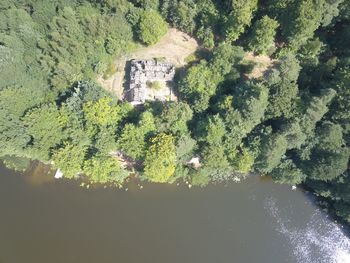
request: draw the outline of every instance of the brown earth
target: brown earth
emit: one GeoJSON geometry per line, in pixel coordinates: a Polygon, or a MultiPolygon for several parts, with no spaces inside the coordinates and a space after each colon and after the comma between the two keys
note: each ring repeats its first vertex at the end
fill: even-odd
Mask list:
{"type": "Polygon", "coordinates": [[[276,61],[277,60],[272,59],[268,56],[264,55],[255,55],[251,52],[247,52],[244,57],[243,62],[251,62],[255,63],[254,67],[251,73],[245,75],[249,78],[249,79],[262,77],[266,71],[272,67],[276,61]]]}

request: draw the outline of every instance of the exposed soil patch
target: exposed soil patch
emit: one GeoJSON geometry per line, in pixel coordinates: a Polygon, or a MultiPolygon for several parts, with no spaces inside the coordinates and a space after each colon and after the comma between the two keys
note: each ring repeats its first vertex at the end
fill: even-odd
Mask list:
{"type": "Polygon", "coordinates": [[[152,46],[146,47],[143,46],[131,53],[120,58],[115,61],[117,72],[108,79],[103,79],[101,75],[98,79],[98,81],[102,86],[116,95],[118,99],[122,98],[124,88],[125,76],[128,67],[127,62],[132,59],[154,59],[152,58],[162,59],[173,64],[177,67],[180,67],[186,64],[185,59],[190,55],[195,52],[198,47],[198,44],[195,39],[177,29],[171,28],[163,38],[156,44],[152,46]]]}
{"type": "Polygon", "coordinates": [[[277,60],[272,59],[268,56],[264,55],[256,55],[256,56],[251,52],[247,52],[243,60],[245,62],[250,62],[254,63],[254,66],[252,71],[246,75],[249,79],[258,78],[262,77],[267,70],[274,66],[275,61],[277,60]]]}

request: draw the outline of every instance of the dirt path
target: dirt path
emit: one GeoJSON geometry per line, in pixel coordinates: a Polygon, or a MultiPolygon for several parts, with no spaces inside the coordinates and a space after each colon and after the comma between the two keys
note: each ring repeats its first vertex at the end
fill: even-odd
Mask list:
{"type": "Polygon", "coordinates": [[[133,52],[127,55],[116,60],[115,63],[117,68],[117,72],[108,79],[103,79],[101,75],[98,79],[98,82],[105,88],[110,91],[114,94],[120,99],[122,98],[126,61],[133,59],[142,59],[163,58],[167,61],[173,63],[176,67],[180,67],[186,64],[185,58],[195,52],[198,47],[198,44],[195,39],[184,33],[176,29],[171,28],[163,38],[156,44],[152,46],[146,47],[141,47],[133,52]]]}

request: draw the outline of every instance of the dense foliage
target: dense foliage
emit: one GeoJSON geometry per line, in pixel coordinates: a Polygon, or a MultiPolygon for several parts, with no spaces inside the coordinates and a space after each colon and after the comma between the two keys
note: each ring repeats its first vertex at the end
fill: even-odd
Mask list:
{"type": "Polygon", "coordinates": [[[162,36],[164,36],[167,31],[167,24],[158,12],[154,10],[149,10],[151,11],[146,10],[141,14],[139,24],[139,34],[140,40],[149,45],[150,45],[154,44],[158,42],[162,36]]]}
{"type": "Polygon", "coordinates": [[[86,177],[92,182],[122,184],[131,171],[153,182],[187,181],[194,185],[204,186],[208,183],[231,179],[238,174],[253,172],[271,176],[277,183],[302,184],[327,201],[327,206],[339,216],[350,222],[350,181],[349,177],[350,129],[350,2],[342,0],[269,0],[265,1],[249,0],[128,0],[107,0],[103,1],[81,0],[2,0],[0,6],[0,155],[6,165],[25,169],[28,159],[51,163],[62,171],[66,178],[86,177]],[[177,75],[179,102],[148,102],[140,109],[134,108],[126,102],[118,101],[94,82],[97,75],[109,76],[114,70],[113,59],[131,50],[140,42],[149,45],[156,43],[166,32],[168,24],[192,35],[198,39],[203,48],[194,60],[177,75]],[[271,63],[262,76],[249,75],[253,67],[259,68],[259,61],[249,66],[245,58],[248,51],[264,55],[271,63]],[[199,157],[200,163],[188,163],[194,157],[199,157]]]}

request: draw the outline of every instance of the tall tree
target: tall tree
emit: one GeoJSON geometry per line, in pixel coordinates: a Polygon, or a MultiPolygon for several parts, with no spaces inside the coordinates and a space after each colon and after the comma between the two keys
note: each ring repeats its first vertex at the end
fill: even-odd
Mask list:
{"type": "Polygon", "coordinates": [[[139,23],[139,36],[141,41],[148,45],[152,45],[159,41],[161,37],[165,35],[167,31],[167,25],[166,23],[157,11],[153,10],[145,10],[141,15],[139,23]]]}
{"type": "Polygon", "coordinates": [[[227,40],[232,41],[237,40],[240,35],[244,32],[246,27],[250,25],[253,18],[253,14],[257,9],[258,0],[232,0],[232,10],[228,17],[226,24],[226,32],[225,32],[227,40]]]}
{"type": "Polygon", "coordinates": [[[173,136],[164,133],[160,133],[154,137],[150,140],[151,144],[149,148],[146,153],[144,173],[145,177],[151,181],[156,182],[163,183],[168,181],[170,177],[174,174],[176,165],[176,150],[173,136]]]}
{"type": "Polygon", "coordinates": [[[288,117],[292,112],[292,107],[297,98],[298,92],[298,86],[297,82],[299,74],[301,68],[297,59],[293,55],[289,54],[281,59],[278,63],[277,69],[272,70],[266,79],[267,84],[270,90],[269,101],[266,117],[269,118],[275,118],[283,116],[288,117]]]}
{"type": "Polygon", "coordinates": [[[85,159],[86,149],[86,148],[79,147],[74,145],[70,143],[65,143],[63,147],[55,151],[54,152],[52,158],[54,162],[54,166],[62,171],[64,177],[69,178],[73,178],[78,176],[78,175],[82,170],[83,164],[85,159]]]}
{"type": "Polygon", "coordinates": [[[31,137],[31,142],[28,148],[28,150],[33,158],[40,160],[48,161],[51,155],[51,151],[61,143],[64,138],[63,128],[65,124],[66,119],[62,116],[56,106],[51,104],[52,105],[43,105],[42,107],[33,109],[26,113],[23,119],[23,121],[27,128],[27,132],[31,137]]]}
{"type": "Polygon", "coordinates": [[[97,183],[112,183],[121,186],[129,175],[127,171],[124,170],[122,166],[120,161],[114,157],[108,156],[95,156],[85,162],[83,169],[84,172],[92,182],[97,183]]]}
{"type": "Polygon", "coordinates": [[[308,39],[312,38],[316,30],[321,24],[323,14],[324,10],[324,6],[325,0],[298,0],[295,5],[292,6],[291,12],[293,20],[289,20],[285,26],[283,32],[287,38],[290,46],[292,50],[297,51],[300,47],[302,45],[306,43],[308,39]]]}
{"type": "Polygon", "coordinates": [[[277,29],[279,25],[277,21],[268,17],[269,16],[264,16],[254,24],[253,28],[248,45],[248,48],[252,51],[258,54],[271,54],[274,50],[274,43],[276,32],[277,29]]]}

